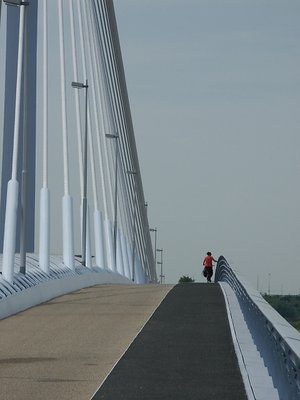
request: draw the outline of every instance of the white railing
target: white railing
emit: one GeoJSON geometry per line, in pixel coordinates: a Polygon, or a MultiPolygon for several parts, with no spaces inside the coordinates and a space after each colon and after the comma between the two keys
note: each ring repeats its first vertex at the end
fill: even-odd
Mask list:
{"type": "Polygon", "coordinates": [[[281,399],[292,400],[300,399],[300,334],[265,301],[258,291],[253,289],[235,272],[231,268],[225,258],[222,255],[218,260],[215,277],[215,282],[224,282],[228,283],[235,293],[242,311],[243,315],[256,346],[272,379],[281,399]]]}
{"type": "MultiPolygon", "coordinates": [[[[83,288],[100,284],[132,284],[131,277],[106,269],[94,265],[90,268],[82,267],[81,260],[75,258],[74,269],[72,270],[64,265],[62,256],[50,256],[49,272],[47,273],[40,269],[39,264],[38,256],[31,254],[27,256],[27,269],[26,274],[19,273],[20,257],[16,255],[15,264],[15,271],[12,282],[9,282],[3,278],[2,273],[0,273],[0,319],[10,316],[19,312],[57,297],[83,288]]],[[[139,276],[143,276],[142,271],[139,271],[139,276]]],[[[135,283],[143,283],[137,279],[135,283]]]]}

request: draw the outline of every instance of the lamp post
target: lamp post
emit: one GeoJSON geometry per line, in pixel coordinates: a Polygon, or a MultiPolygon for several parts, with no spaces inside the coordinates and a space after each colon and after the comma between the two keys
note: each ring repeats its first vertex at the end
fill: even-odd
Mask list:
{"type": "MultiPolygon", "coordinates": [[[[134,203],[133,208],[134,206],[133,215],[133,237],[132,256],[132,280],[134,283],[135,279],[135,257],[136,237],[136,193],[136,189],[135,178],[134,181],[134,203]]],[[[134,179],[136,174],[137,174],[136,171],[127,171],[128,176],[129,175],[133,175],[134,179]]]]}
{"type": "Polygon", "coordinates": [[[156,257],[157,251],[157,228],[150,228],[149,230],[150,232],[154,232],[155,236],[154,237],[154,262],[155,268],[156,270],[157,259],[157,255],[156,257]]]}
{"type": "Polygon", "coordinates": [[[114,202],[114,264],[116,271],[117,269],[117,215],[118,209],[117,205],[118,187],[118,160],[119,146],[118,141],[119,137],[118,135],[110,134],[106,134],[105,136],[110,139],[115,139],[116,143],[115,154],[115,181],[114,202]]]}
{"type": "Polygon", "coordinates": [[[82,214],[82,265],[86,266],[86,250],[87,228],[87,143],[88,121],[88,114],[87,110],[88,106],[88,80],[86,80],[86,83],[72,82],[72,87],[76,89],[86,89],[85,102],[85,132],[84,136],[83,157],[83,181],[82,214]]]}
{"type": "Polygon", "coordinates": [[[163,249],[161,248],[162,249],[158,249],[155,251],[160,252],[161,257],[160,258],[160,262],[157,262],[157,264],[161,266],[160,277],[160,282],[162,285],[164,275],[163,274],[163,249]]]}

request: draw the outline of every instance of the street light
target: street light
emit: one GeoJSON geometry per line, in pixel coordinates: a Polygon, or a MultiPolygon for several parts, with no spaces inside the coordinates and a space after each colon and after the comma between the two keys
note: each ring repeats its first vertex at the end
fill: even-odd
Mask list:
{"type": "MultiPolygon", "coordinates": [[[[4,0],[2,1],[8,5],[17,6],[25,5],[29,5],[29,2],[24,1],[20,0],[4,0]]],[[[1,4],[0,6],[1,8],[1,4]]]]}
{"type": "MultiPolygon", "coordinates": [[[[136,237],[135,239],[136,233],[136,190],[135,179],[134,181],[134,201],[133,224],[133,238],[132,257],[132,280],[134,283],[135,279],[135,257],[136,237]]],[[[127,174],[135,176],[138,173],[135,171],[127,171],[127,174]]]]}
{"type": "Polygon", "coordinates": [[[115,139],[116,141],[116,147],[115,152],[116,150],[115,161],[115,183],[114,204],[114,265],[117,270],[117,210],[118,212],[117,205],[117,191],[118,183],[117,185],[118,173],[118,158],[119,148],[118,141],[119,137],[118,135],[110,134],[106,134],[105,136],[110,139],[115,139]]]}
{"type": "Polygon", "coordinates": [[[157,252],[157,228],[150,228],[149,231],[151,232],[155,232],[154,250],[154,262],[155,268],[156,270],[157,258],[156,254],[157,252]]]}
{"type": "Polygon", "coordinates": [[[160,252],[161,258],[160,257],[160,262],[157,262],[157,264],[161,266],[160,278],[160,282],[162,285],[164,275],[163,274],[163,249],[161,248],[162,249],[158,249],[155,251],[160,252]]]}
{"type": "Polygon", "coordinates": [[[88,79],[85,84],[80,82],[72,82],[72,87],[76,89],[86,89],[85,104],[85,132],[84,137],[83,160],[83,188],[82,209],[82,265],[86,266],[86,250],[87,228],[87,142],[88,120],[88,115],[87,111],[88,105],[88,79]]]}

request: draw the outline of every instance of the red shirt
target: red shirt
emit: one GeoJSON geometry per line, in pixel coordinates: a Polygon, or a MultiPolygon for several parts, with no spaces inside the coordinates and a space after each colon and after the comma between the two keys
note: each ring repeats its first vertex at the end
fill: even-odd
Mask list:
{"type": "Polygon", "coordinates": [[[203,265],[206,267],[211,267],[213,266],[213,262],[214,260],[213,256],[207,256],[204,258],[203,265]]]}

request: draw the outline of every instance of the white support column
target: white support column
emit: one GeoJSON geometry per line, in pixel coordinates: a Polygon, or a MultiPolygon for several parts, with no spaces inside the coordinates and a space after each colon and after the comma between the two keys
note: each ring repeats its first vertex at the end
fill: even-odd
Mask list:
{"type": "Polygon", "coordinates": [[[112,226],[110,220],[107,218],[105,218],[104,223],[105,228],[105,232],[107,247],[107,266],[110,270],[114,271],[114,262],[113,247],[113,243],[112,226]]]}
{"type": "Polygon", "coordinates": [[[139,283],[145,284],[146,282],[146,275],[143,265],[142,261],[139,258],[138,261],[138,265],[140,273],[140,279],[139,283]]]}
{"type": "Polygon", "coordinates": [[[14,123],[13,144],[12,167],[12,174],[11,179],[8,183],[7,188],[7,194],[5,220],[4,233],[3,254],[2,277],[12,284],[13,279],[16,241],[16,234],[17,216],[18,202],[19,184],[17,180],[17,165],[18,159],[20,114],[22,77],[23,61],[24,39],[25,13],[25,6],[20,7],[19,35],[18,42],[18,57],[17,70],[16,93],[14,123]]]}
{"type": "Polygon", "coordinates": [[[17,215],[18,201],[18,196],[19,184],[16,179],[12,179],[8,182],[7,193],[5,223],[3,254],[2,277],[6,280],[11,283],[13,282],[14,266],[15,247],[16,235],[17,215]]]}
{"type": "Polygon", "coordinates": [[[116,236],[117,241],[117,245],[116,250],[117,250],[116,255],[116,271],[122,275],[124,276],[124,266],[122,254],[121,239],[120,237],[121,233],[119,229],[117,231],[117,238],[116,236]]]}
{"type": "Polygon", "coordinates": [[[70,195],[64,195],[62,200],[63,220],[63,260],[65,265],[69,268],[75,271],[74,258],[74,238],[73,215],[73,204],[72,199],[70,195]]]}
{"type": "Polygon", "coordinates": [[[137,284],[142,283],[141,274],[141,267],[140,260],[137,253],[136,252],[135,261],[135,281],[137,284]]]}
{"type": "Polygon", "coordinates": [[[105,258],[104,237],[103,217],[101,211],[95,209],[94,214],[94,224],[95,244],[95,248],[96,266],[100,267],[101,268],[105,268],[106,266],[105,258]]]}
{"type": "Polygon", "coordinates": [[[89,206],[87,206],[86,225],[86,267],[88,268],[92,268],[91,246],[91,242],[90,237],[91,239],[90,225],[90,210],[89,206]]]}
{"type": "Polygon", "coordinates": [[[121,240],[122,258],[124,274],[125,277],[130,278],[129,269],[129,265],[128,254],[126,244],[126,239],[123,233],[121,231],[121,240]]]}
{"type": "Polygon", "coordinates": [[[127,250],[129,265],[129,279],[131,279],[132,281],[133,275],[133,269],[132,271],[133,261],[132,257],[133,255],[133,247],[131,242],[127,241],[127,250]]]}
{"type": "Polygon", "coordinates": [[[40,232],[39,255],[39,266],[47,275],[50,271],[50,259],[49,255],[50,237],[50,193],[48,188],[43,187],[40,192],[40,232]]]}

